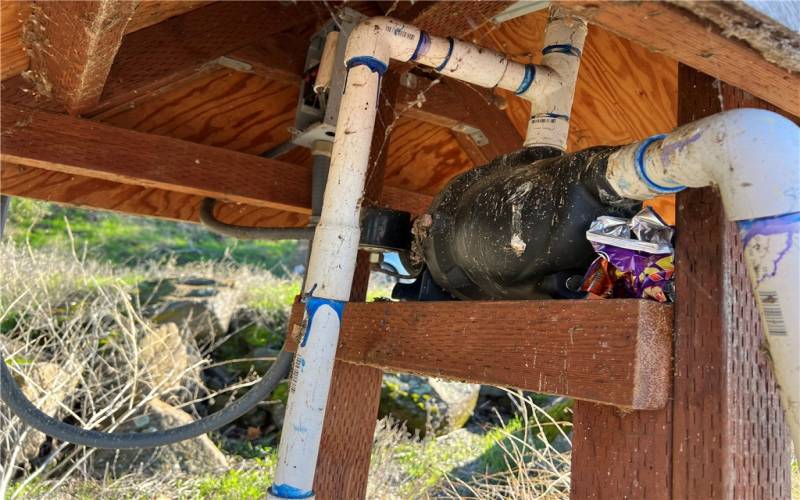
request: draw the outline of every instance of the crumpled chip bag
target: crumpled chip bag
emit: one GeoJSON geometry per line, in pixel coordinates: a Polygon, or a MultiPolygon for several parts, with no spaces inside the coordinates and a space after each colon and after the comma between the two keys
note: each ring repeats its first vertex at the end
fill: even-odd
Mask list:
{"type": "Polygon", "coordinates": [[[598,255],[586,273],[581,290],[606,298],[646,298],[662,302],[672,302],[674,298],[674,253],[671,241],[675,230],[663,222],[653,210],[648,207],[642,210],[629,220],[610,216],[602,216],[593,221],[586,235],[598,255]]]}

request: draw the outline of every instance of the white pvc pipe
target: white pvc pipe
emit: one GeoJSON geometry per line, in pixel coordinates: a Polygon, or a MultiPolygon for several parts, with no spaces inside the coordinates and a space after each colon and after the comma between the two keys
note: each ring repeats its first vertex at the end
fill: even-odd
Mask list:
{"type": "Polygon", "coordinates": [[[539,83],[541,89],[558,88],[560,75],[554,70],[519,64],[494,51],[456,40],[430,36],[417,28],[389,18],[374,18],[363,21],[350,34],[345,53],[348,75],[341,103],[321,217],[315,233],[304,290],[306,303],[306,331],[296,354],[274,481],[267,498],[283,499],[312,498],[315,470],[344,303],[349,299],[360,235],[359,215],[374,128],[381,77],[385,72],[391,59],[406,61],[413,60],[432,67],[443,74],[466,82],[488,87],[499,86],[530,98],[529,90],[537,73],[541,79],[554,81],[539,83]]]}
{"type": "Polygon", "coordinates": [[[754,109],[739,109],[717,114],[681,127],[667,136],[658,136],[624,147],[609,157],[607,179],[620,196],[642,200],[690,187],[718,186],[727,217],[739,225],[747,263],[785,413],[795,447],[800,450],[800,141],[800,129],[791,121],[775,113],[754,109]]]}
{"type": "Polygon", "coordinates": [[[359,239],[359,210],[364,187],[375,120],[380,74],[364,64],[349,69],[345,93],[342,98],[336,135],[331,156],[331,163],[321,217],[315,232],[305,285],[307,327],[296,354],[284,427],[282,433],[274,482],[268,496],[272,498],[312,498],[314,475],[337,343],[343,304],[348,300],[355,268],[359,239]]]}
{"type": "Polygon", "coordinates": [[[570,15],[559,9],[553,8],[545,33],[542,66],[537,67],[537,74],[532,86],[522,95],[531,101],[531,115],[524,143],[524,147],[545,146],[566,150],[570,117],[581,56],[588,28],[585,20],[570,15]]]}

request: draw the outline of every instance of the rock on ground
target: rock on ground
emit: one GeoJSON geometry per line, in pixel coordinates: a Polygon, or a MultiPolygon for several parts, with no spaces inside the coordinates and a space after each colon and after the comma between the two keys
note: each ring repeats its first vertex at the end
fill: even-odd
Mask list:
{"type": "MultiPolygon", "coordinates": [[[[206,434],[196,438],[160,448],[135,450],[97,450],[94,456],[93,469],[96,477],[119,476],[137,472],[147,476],[155,476],[175,473],[198,474],[221,471],[228,469],[228,463],[224,455],[206,434]]],[[[150,432],[167,429],[195,421],[190,415],[158,399],[149,401],[142,414],[120,425],[114,432],[150,432]]]]}
{"type": "Polygon", "coordinates": [[[158,324],[173,323],[192,332],[199,344],[206,344],[227,331],[232,315],[238,304],[241,292],[232,285],[205,278],[165,278],[165,279],[145,281],[138,285],[139,299],[146,317],[158,324]]]}
{"type": "Polygon", "coordinates": [[[481,385],[446,381],[438,379],[405,374],[384,374],[379,413],[381,417],[389,415],[399,421],[405,422],[409,431],[424,435],[430,430],[436,435],[444,435],[463,426],[471,416],[476,404],[481,385]]]}
{"type": "Polygon", "coordinates": [[[186,383],[191,384],[193,380],[199,380],[199,354],[182,336],[178,326],[171,322],[147,330],[139,342],[139,361],[143,374],[144,381],[152,388],[157,388],[160,393],[175,391],[181,389],[186,383]]]}

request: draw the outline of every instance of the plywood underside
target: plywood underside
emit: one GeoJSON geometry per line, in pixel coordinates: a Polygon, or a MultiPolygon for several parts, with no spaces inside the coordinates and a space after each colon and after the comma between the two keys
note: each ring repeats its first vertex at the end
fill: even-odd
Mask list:
{"type": "MultiPolygon", "coordinates": [[[[271,38],[246,25],[233,37],[215,21],[260,7],[194,1],[182,2],[140,1],[125,25],[123,39],[98,105],[83,117],[119,127],[252,154],[266,151],[290,138],[304,53],[303,41],[329,18],[332,6],[317,2],[303,3],[301,16],[294,16],[279,35],[271,38]],[[216,58],[224,54],[234,61],[233,69],[221,66],[216,58]],[[222,43],[208,40],[214,32],[222,43]],[[149,39],[154,29],[161,38],[149,39]]],[[[673,51],[641,39],[654,18],[680,19],[686,13],[670,5],[596,4],[586,1],[567,5],[592,19],[576,90],[568,148],[572,151],[600,144],[623,144],[674,128],[676,122],[677,62],[661,53],[695,57],[691,51],[702,36],[695,25],[683,23],[692,42],[673,51]],[[615,19],[627,15],[636,29],[621,29],[615,19]]],[[[417,116],[397,116],[387,140],[386,186],[428,195],[436,194],[452,177],[496,155],[488,152],[509,150],[508,144],[521,144],[528,118],[529,104],[510,93],[498,91],[491,108],[507,116],[513,138],[481,148],[436,120],[424,122],[417,116]]],[[[375,2],[347,2],[347,6],[375,16],[392,9],[391,14],[417,23],[440,36],[459,32],[462,37],[503,52],[520,62],[538,62],[547,15],[544,9],[494,26],[489,17],[503,8],[503,4],[375,2]]],[[[3,1],[2,6],[0,75],[3,81],[3,100],[58,113],[64,108],[37,94],[40,90],[19,75],[31,66],[28,47],[40,42],[22,34],[31,11],[29,2],[3,1]]],[[[192,207],[180,210],[135,205],[81,191],[95,183],[79,179],[60,182],[61,190],[41,189],[48,184],[35,172],[15,172],[13,194],[156,216],[174,216],[194,221],[199,197],[184,200],[192,207]]],[[[715,46],[714,59],[724,60],[726,50],[753,56],[740,45],[708,31],[715,46]]],[[[274,211],[254,218],[277,224],[304,225],[305,217],[274,211]]],[[[300,148],[280,159],[307,167],[311,156],[300,148]]],[[[108,193],[129,192],[129,185],[104,185],[108,193]]],[[[145,193],[142,198],[182,199],[169,193],[145,193]]],[[[661,203],[669,220],[675,200],[668,198],[661,203]]],[[[785,87],[798,78],[787,73],[779,79],[785,87]]],[[[6,163],[5,182],[11,178],[6,163]]],[[[238,212],[253,212],[245,205],[238,212]]]]}
{"type": "MultiPolygon", "coordinates": [[[[214,69],[204,68],[177,81],[139,96],[130,105],[118,106],[88,117],[115,126],[253,154],[262,153],[290,138],[299,84],[275,77],[219,67],[214,69]]],[[[577,89],[569,143],[570,151],[600,144],[621,144],[673,128],[675,124],[676,62],[598,28],[591,27],[577,89]]],[[[464,149],[465,137],[457,137],[447,128],[400,116],[392,128],[387,143],[386,185],[431,195],[436,193],[454,176],[475,166],[476,160],[464,149]]],[[[484,22],[472,22],[480,27],[466,38],[507,53],[520,62],[538,62],[547,11],[539,11],[496,26],[484,22]]],[[[35,106],[58,110],[44,99],[29,99],[36,90],[16,76],[29,65],[18,34],[27,9],[25,2],[2,2],[3,54],[2,69],[4,92],[10,95],[28,89],[25,97],[35,106]]],[[[142,30],[168,17],[209,8],[201,2],[186,4],[180,9],[166,1],[161,7],[145,1],[136,11],[127,28],[128,32],[142,30]]],[[[527,126],[529,104],[515,96],[504,93],[506,114],[521,138],[527,126]]],[[[274,223],[291,225],[304,224],[304,218],[288,214],[283,218],[278,211],[266,218],[274,223]]],[[[305,150],[297,149],[280,159],[308,166],[311,158],[305,150]]],[[[310,33],[325,18],[316,11],[303,31],[310,33]]],[[[386,6],[363,2],[355,6],[374,14],[386,6]]],[[[72,190],[76,200],[90,198],[75,185],[72,190]]],[[[126,210],[126,205],[116,202],[106,207],[126,210]]],[[[125,50],[130,33],[123,38],[121,53],[125,50]]],[[[191,213],[190,221],[196,212],[190,209],[180,213],[191,213]]],[[[157,211],[137,211],[159,215],[157,211]]]]}

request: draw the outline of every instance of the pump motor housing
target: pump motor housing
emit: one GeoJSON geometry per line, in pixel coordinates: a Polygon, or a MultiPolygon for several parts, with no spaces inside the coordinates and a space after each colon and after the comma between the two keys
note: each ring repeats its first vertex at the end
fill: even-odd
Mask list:
{"type": "Polygon", "coordinates": [[[601,214],[629,218],[640,209],[642,203],[617,196],[606,180],[607,159],[618,147],[598,147],[563,155],[559,149],[534,147],[503,155],[488,164],[455,177],[434,200],[427,214],[418,219],[415,229],[415,249],[420,253],[434,281],[455,296],[462,299],[528,299],[575,296],[582,275],[596,256],[585,235],[590,223],[601,214]]]}

